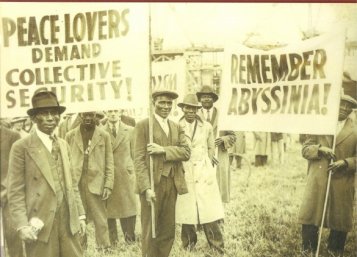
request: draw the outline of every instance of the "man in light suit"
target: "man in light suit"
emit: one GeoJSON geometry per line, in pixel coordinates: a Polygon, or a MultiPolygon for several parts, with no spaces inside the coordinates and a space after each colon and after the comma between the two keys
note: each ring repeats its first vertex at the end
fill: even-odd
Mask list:
{"type": "Polygon", "coordinates": [[[84,255],[80,243],[80,234],[85,232],[85,216],[77,185],[77,181],[72,177],[69,148],[65,141],[56,137],[53,133],[60,119],[60,114],[64,112],[65,107],[59,105],[56,94],[46,91],[42,91],[35,94],[32,98],[32,108],[26,112],[37,125],[37,129],[26,137],[14,143],[10,153],[10,157],[7,186],[8,190],[8,201],[10,213],[13,223],[20,236],[26,243],[26,252],[28,257],[37,257],[41,256],[52,257],[79,257],[84,255]],[[40,231],[35,229],[41,227],[31,222],[37,217],[44,225],[40,231]]]}
{"type": "Polygon", "coordinates": [[[113,151],[114,163],[114,187],[111,195],[107,201],[108,221],[109,233],[111,244],[114,245],[118,243],[118,236],[116,219],[120,219],[120,223],[125,240],[127,243],[131,243],[135,241],[135,227],[137,210],[136,206],[137,202],[137,196],[135,193],[135,178],[133,162],[133,148],[132,143],[133,135],[133,128],[125,124],[121,119],[121,112],[118,110],[109,110],[106,112],[107,118],[107,122],[103,128],[111,135],[111,139],[113,151]]]}
{"type": "Polygon", "coordinates": [[[197,114],[202,118],[200,119],[207,121],[212,125],[213,129],[213,134],[215,138],[215,146],[218,147],[218,157],[217,176],[217,180],[222,198],[222,202],[228,203],[230,199],[230,169],[229,156],[228,149],[233,146],[236,139],[234,131],[220,131],[217,137],[218,129],[218,117],[219,113],[217,108],[212,105],[218,100],[218,96],[213,90],[210,86],[203,86],[200,91],[196,93],[198,99],[201,103],[203,108],[199,110],[197,114]]]}
{"type": "Polygon", "coordinates": [[[137,183],[137,188],[140,195],[141,207],[142,239],[142,257],[165,257],[169,256],[174,240],[175,232],[175,209],[177,194],[183,194],[188,192],[183,170],[182,161],[187,161],[190,156],[190,149],[183,129],[176,123],[168,119],[170,113],[172,108],[173,100],[178,97],[177,93],[167,90],[157,90],[152,93],[152,101],[154,106],[153,123],[153,143],[149,139],[149,119],[145,119],[141,121],[136,125],[134,143],[135,141],[134,161],[137,183]],[[149,204],[154,202],[155,212],[156,238],[152,238],[151,215],[151,209],[149,204]],[[155,189],[151,188],[149,166],[150,155],[153,162],[153,181],[155,189]]]}
{"type": "Polygon", "coordinates": [[[6,185],[8,169],[9,155],[12,146],[15,142],[21,138],[21,135],[18,133],[0,125],[0,130],[1,146],[0,150],[1,156],[1,203],[2,219],[2,223],[3,227],[1,229],[3,229],[4,240],[8,250],[9,257],[22,257],[23,255],[22,243],[20,238],[16,231],[13,227],[11,220],[8,206],[7,201],[7,190],[6,185]]]}
{"type": "Polygon", "coordinates": [[[93,220],[95,226],[95,230],[97,246],[103,250],[108,251],[110,246],[108,226],[107,225],[107,218],[106,201],[111,194],[114,182],[114,167],[112,149],[109,133],[96,126],[96,112],[86,112],[80,114],[82,122],[80,126],[68,132],[66,136],[66,140],[70,146],[70,150],[73,160],[73,171],[74,175],[79,181],[79,188],[82,201],[87,214],[88,220],[93,220]]]}
{"type": "Polygon", "coordinates": [[[330,229],[328,241],[328,249],[331,253],[331,256],[343,256],[344,248],[348,232],[352,230],[353,226],[353,220],[354,182],[356,170],[357,156],[357,128],[355,123],[348,118],[351,113],[353,108],[357,108],[357,101],[350,96],[342,94],[339,112],[336,137],[335,149],[333,151],[333,137],[324,135],[312,135],[307,137],[304,143],[302,151],[303,157],[308,160],[308,166],[307,183],[299,215],[299,223],[302,224],[302,236],[303,250],[308,252],[317,250],[318,238],[318,228],[321,224],[327,184],[327,180],[329,171],[333,172],[331,179],[331,183],[328,202],[325,217],[324,226],[330,229]]]}
{"type": "Polygon", "coordinates": [[[60,122],[58,128],[58,137],[65,139],[66,134],[71,130],[77,127],[81,124],[81,118],[79,114],[69,113],[67,113],[63,119],[64,120],[60,122]]]}

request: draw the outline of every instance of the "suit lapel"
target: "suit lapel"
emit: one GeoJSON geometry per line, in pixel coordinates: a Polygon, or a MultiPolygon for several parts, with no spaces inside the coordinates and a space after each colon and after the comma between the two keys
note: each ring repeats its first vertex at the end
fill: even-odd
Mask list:
{"type": "Polygon", "coordinates": [[[108,122],[107,125],[106,123],[105,129],[111,136],[112,147],[113,151],[117,148],[123,139],[127,130],[127,129],[126,125],[122,122],[119,123],[119,128],[117,132],[117,136],[115,138],[113,135],[111,129],[108,122]]]}
{"type": "Polygon", "coordinates": [[[30,156],[36,164],[43,175],[55,193],[55,187],[54,182],[46,152],[47,150],[40,139],[35,132],[34,134],[31,134],[31,141],[28,150],[28,152],[30,156]]]}
{"type": "MultiPolygon", "coordinates": [[[[168,139],[168,137],[157,120],[155,116],[153,116],[153,133],[154,135],[157,134],[160,136],[158,137],[166,137],[164,138],[168,139]]],[[[169,129],[169,133],[171,133],[170,125],[168,123],[169,129]]]]}
{"type": "Polygon", "coordinates": [[[68,151],[65,142],[61,141],[63,140],[58,140],[60,148],[61,158],[62,156],[63,169],[65,184],[66,189],[70,189],[72,186],[71,174],[70,169],[68,158],[68,151]]]}
{"type": "Polygon", "coordinates": [[[75,142],[82,153],[84,152],[83,145],[82,135],[81,135],[80,131],[80,127],[78,127],[75,129],[75,133],[74,138],[75,142]]]}
{"type": "Polygon", "coordinates": [[[120,121],[118,132],[114,142],[113,149],[113,150],[117,148],[120,144],[124,138],[125,137],[125,133],[127,133],[127,127],[121,122],[120,121]]]}
{"type": "Polygon", "coordinates": [[[347,120],[344,126],[338,135],[337,134],[336,141],[336,145],[340,144],[343,141],[350,135],[351,135],[353,131],[353,127],[351,121],[349,120],[347,120]]]}
{"type": "Polygon", "coordinates": [[[100,129],[95,128],[92,138],[91,142],[91,146],[89,148],[89,154],[91,153],[94,148],[98,143],[101,140],[102,136],[99,130],[100,129]]]}
{"type": "MultiPolygon", "coordinates": [[[[175,145],[178,140],[177,136],[178,134],[178,132],[176,126],[174,126],[172,121],[170,120],[168,120],[169,131],[169,135],[168,139],[170,140],[170,144],[171,144],[175,145]]],[[[166,135],[164,132],[163,133],[166,135]]]]}

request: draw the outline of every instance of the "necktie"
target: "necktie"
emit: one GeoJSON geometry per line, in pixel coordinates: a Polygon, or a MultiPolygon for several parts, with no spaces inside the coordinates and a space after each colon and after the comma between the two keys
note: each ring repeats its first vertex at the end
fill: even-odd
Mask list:
{"type": "Polygon", "coordinates": [[[116,137],[116,128],[114,124],[112,127],[112,133],[113,137],[116,137]]]}
{"type": "Polygon", "coordinates": [[[54,159],[57,160],[58,160],[59,149],[59,145],[57,140],[55,136],[50,136],[50,138],[52,141],[52,149],[51,153],[54,159]]]}
{"type": "Polygon", "coordinates": [[[210,122],[210,113],[208,109],[207,111],[207,117],[206,121],[210,122]]]}

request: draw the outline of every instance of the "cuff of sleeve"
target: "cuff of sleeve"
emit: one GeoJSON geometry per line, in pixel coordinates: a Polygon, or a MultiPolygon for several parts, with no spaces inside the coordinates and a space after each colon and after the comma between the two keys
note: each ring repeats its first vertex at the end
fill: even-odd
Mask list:
{"type": "Polygon", "coordinates": [[[24,226],[21,226],[16,229],[17,232],[26,227],[28,227],[28,225],[24,226]]]}
{"type": "Polygon", "coordinates": [[[86,220],[86,215],[80,215],[79,218],[79,220],[86,220]]]}
{"type": "Polygon", "coordinates": [[[349,165],[348,164],[347,160],[344,159],[343,162],[344,160],[345,166],[347,169],[349,165]]]}

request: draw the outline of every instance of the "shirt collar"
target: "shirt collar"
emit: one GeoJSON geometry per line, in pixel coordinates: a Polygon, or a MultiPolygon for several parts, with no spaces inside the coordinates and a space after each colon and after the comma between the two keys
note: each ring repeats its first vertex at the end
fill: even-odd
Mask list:
{"type": "Polygon", "coordinates": [[[45,133],[44,133],[37,128],[36,127],[36,132],[40,139],[43,140],[51,140],[50,137],[52,136],[56,138],[55,134],[53,133],[50,135],[49,135],[45,133]]]}
{"type": "Polygon", "coordinates": [[[161,123],[167,123],[168,122],[168,118],[163,118],[155,113],[154,114],[154,115],[157,121],[161,123]]]}
{"type": "MultiPolygon", "coordinates": [[[[36,129],[36,133],[40,139],[41,141],[47,149],[51,152],[52,150],[52,146],[53,142],[49,135],[42,132],[37,128],[36,129]]],[[[53,134],[50,136],[54,136],[55,138],[57,137],[53,134]]]]}

